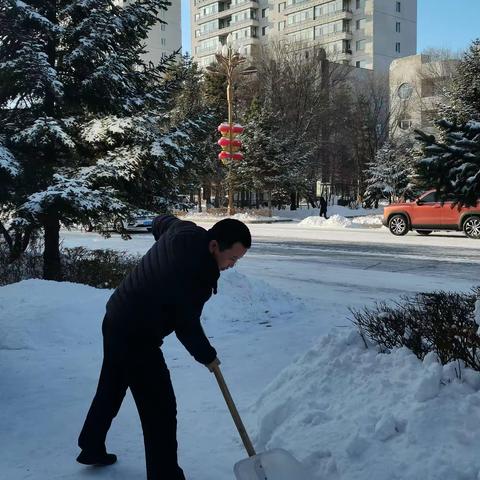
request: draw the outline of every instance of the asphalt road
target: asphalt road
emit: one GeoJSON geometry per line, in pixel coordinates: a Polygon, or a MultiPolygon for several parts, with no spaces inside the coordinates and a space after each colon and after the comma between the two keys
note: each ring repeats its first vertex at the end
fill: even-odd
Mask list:
{"type": "Polygon", "coordinates": [[[270,256],[284,262],[293,261],[298,267],[301,262],[315,267],[325,266],[384,272],[391,272],[420,273],[424,276],[430,276],[471,281],[480,283],[480,241],[478,250],[471,249],[462,250],[457,247],[439,247],[428,245],[393,245],[378,243],[343,243],[339,245],[338,242],[323,241],[315,243],[291,242],[277,242],[257,240],[249,254],[258,257],[270,256]]]}

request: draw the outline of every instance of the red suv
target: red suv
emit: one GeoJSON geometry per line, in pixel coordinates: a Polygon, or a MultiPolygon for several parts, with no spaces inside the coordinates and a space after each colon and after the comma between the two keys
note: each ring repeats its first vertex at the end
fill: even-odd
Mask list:
{"type": "Polygon", "coordinates": [[[467,236],[471,238],[480,239],[480,199],[475,207],[459,207],[453,205],[453,200],[448,200],[443,203],[440,202],[436,191],[428,191],[420,196],[416,201],[408,203],[402,203],[392,204],[384,208],[383,224],[389,228],[392,234],[399,236],[404,235],[410,230],[415,230],[422,235],[428,235],[434,230],[447,230],[464,231],[467,236]]]}

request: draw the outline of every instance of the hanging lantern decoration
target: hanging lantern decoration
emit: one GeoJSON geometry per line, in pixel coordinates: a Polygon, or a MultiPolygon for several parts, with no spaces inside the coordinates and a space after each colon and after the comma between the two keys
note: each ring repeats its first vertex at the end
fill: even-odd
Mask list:
{"type": "Polygon", "coordinates": [[[218,154],[218,158],[224,163],[225,163],[229,160],[233,160],[238,161],[243,160],[244,156],[241,152],[231,153],[227,151],[223,151],[218,154]]]}
{"type": "Polygon", "coordinates": [[[221,133],[222,137],[217,143],[222,149],[218,156],[222,163],[227,164],[229,160],[239,161],[243,159],[243,154],[238,150],[241,148],[242,144],[240,140],[236,138],[239,135],[244,132],[244,127],[238,124],[224,122],[218,127],[218,131],[221,133]]]}

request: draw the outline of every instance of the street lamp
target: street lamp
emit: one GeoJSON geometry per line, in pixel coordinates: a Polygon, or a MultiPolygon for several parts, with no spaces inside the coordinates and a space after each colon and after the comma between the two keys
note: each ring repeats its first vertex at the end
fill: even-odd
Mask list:
{"type": "MultiPolygon", "coordinates": [[[[219,159],[229,168],[228,203],[228,215],[232,215],[235,213],[233,201],[234,192],[231,171],[232,161],[243,160],[243,155],[239,150],[242,142],[235,137],[243,132],[243,126],[233,123],[233,80],[234,72],[239,65],[243,64],[246,60],[234,46],[233,37],[231,33],[227,36],[226,44],[214,55],[221,68],[220,72],[214,65],[206,68],[211,72],[217,74],[224,73],[226,76],[227,84],[226,97],[227,95],[228,117],[227,123],[222,123],[218,129],[222,136],[218,143],[223,148],[219,155],[219,159]]],[[[253,73],[254,69],[249,69],[249,73],[253,73]]]]}

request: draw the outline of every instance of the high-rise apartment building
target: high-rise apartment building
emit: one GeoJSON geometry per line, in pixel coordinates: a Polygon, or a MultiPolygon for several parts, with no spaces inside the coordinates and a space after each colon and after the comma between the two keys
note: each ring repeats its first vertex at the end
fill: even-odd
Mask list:
{"type": "Polygon", "coordinates": [[[191,0],[192,56],[203,67],[214,61],[214,54],[219,47],[226,42],[227,35],[231,33],[236,41],[244,47],[246,54],[254,55],[258,47],[273,40],[296,42],[304,48],[318,45],[325,49],[330,60],[358,67],[387,72],[392,59],[416,54],[416,34],[417,0],[215,0],[191,0]]]}
{"type": "MultiPolygon", "coordinates": [[[[146,40],[146,53],[143,57],[147,62],[151,61],[156,64],[161,58],[163,54],[168,55],[181,48],[182,44],[181,31],[181,4],[180,0],[173,0],[167,11],[161,9],[157,17],[167,23],[165,24],[157,23],[152,27],[146,40]]],[[[115,0],[116,4],[122,6],[128,5],[129,0],[115,0]]]]}

